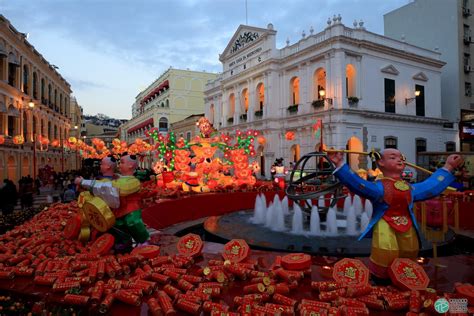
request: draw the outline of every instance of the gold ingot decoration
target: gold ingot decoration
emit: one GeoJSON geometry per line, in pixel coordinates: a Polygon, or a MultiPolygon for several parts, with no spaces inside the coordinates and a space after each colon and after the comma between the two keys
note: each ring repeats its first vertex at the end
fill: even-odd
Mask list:
{"type": "Polygon", "coordinates": [[[112,228],[115,223],[115,217],[109,207],[104,200],[98,197],[94,197],[84,203],[83,210],[87,219],[92,226],[101,232],[105,232],[112,228]]]}
{"type": "Polygon", "coordinates": [[[394,183],[395,188],[400,191],[406,191],[410,189],[409,185],[404,181],[400,181],[400,180],[394,183]]]}

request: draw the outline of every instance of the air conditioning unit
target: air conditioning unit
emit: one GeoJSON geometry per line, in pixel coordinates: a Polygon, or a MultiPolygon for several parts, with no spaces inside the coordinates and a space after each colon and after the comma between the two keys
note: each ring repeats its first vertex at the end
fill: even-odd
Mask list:
{"type": "Polygon", "coordinates": [[[465,73],[469,73],[471,70],[471,66],[469,65],[464,65],[464,71],[465,73]]]}

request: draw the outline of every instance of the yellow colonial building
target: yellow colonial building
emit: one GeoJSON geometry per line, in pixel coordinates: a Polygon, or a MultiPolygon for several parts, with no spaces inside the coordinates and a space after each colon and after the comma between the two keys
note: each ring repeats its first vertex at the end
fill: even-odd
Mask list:
{"type": "Polygon", "coordinates": [[[144,90],[137,95],[135,102],[132,107],[132,119],[121,126],[121,139],[131,143],[137,138],[145,138],[145,131],[153,127],[157,127],[161,133],[166,134],[169,130],[171,124],[175,123],[195,114],[204,113],[204,87],[209,80],[215,80],[218,75],[211,73],[170,68],[144,90]]]}
{"type": "Polygon", "coordinates": [[[200,118],[204,117],[204,113],[200,114],[196,114],[189,116],[183,120],[172,123],[170,128],[170,132],[174,132],[177,138],[183,137],[185,139],[189,142],[193,137],[200,135],[200,131],[198,126],[196,124],[200,118]]]}
{"type": "Polygon", "coordinates": [[[50,64],[27,40],[26,34],[19,32],[4,16],[0,15],[0,144],[0,179],[9,178],[16,183],[23,176],[36,175],[39,168],[49,165],[58,171],[74,168],[74,161],[67,159],[74,153],[65,152],[61,145],[69,136],[71,125],[70,101],[71,89],[70,85],[57,70],[57,66],[50,64]],[[47,147],[40,144],[38,140],[49,138],[50,143],[47,147]]]}

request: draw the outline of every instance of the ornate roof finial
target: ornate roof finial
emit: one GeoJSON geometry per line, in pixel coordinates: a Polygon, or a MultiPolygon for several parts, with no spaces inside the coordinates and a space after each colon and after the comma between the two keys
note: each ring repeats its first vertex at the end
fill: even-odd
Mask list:
{"type": "Polygon", "coordinates": [[[330,16],[327,21],[328,28],[330,26],[332,22],[330,16]]]}
{"type": "Polygon", "coordinates": [[[353,23],[354,28],[357,28],[358,24],[357,20],[355,19],[353,23]]]}
{"type": "Polygon", "coordinates": [[[289,36],[286,41],[286,45],[289,46],[290,42],[289,36]]]}
{"type": "Polygon", "coordinates": [[[304,39],[306,35],[305,31],[303,29],[302,34],[302,38],[304,39]]]}
{"type": "Polygon", "coordinates": [[[337,16],[334,14],[332,19],[334,24],[336,24],[337,20],[337,16]]]}
{"type": "Polygon", "coordinates": [[[314,33],[314,29],[312,25],[309,30],[310,34],[312,35],[314,33]]]}
{"type": "Polygon", "coordinates": [[[337,21],[338,19],[338,23],[341,23],[342,19],[341,14],[338,14],[337,21]]]}
{"type": "Polygon", "coordinates": [[[359,24],[359,28],[364,29],[364,25],[363,27],[364,23],[362,19],[360,19],[359,24]]]}

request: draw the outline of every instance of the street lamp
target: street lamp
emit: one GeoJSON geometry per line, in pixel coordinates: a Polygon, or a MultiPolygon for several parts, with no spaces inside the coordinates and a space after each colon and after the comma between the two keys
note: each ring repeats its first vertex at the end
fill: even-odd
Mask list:
{"type": "Polygon", "coordinates": [[[407,98],[405,100],[405,104],[408,105],[408,103],[409,103],[414,100],[416,99],[416,97],[420,96],[421,92],[420,90],[416,90],[415,93],[415,97],[407,98]]]}
{"type": "Polygon", "coordinates": [[[318,93],[319,93],[320,99],[324,101],[327,101],[328,103],[328,104],[332,105],[333,101],[332,98],[328,98],[326,97],[326,93],[324,88],[321,88],[318,93]]]}
{"type": "MultiPolygon", "coordinates": [[[[34,115],[33,115],[32,119],[32,123],[33,141],[33,179],[36,179],[36,169],[37,165],[36,158],[36,128],[34,125],[34,115]]],[[[33,111],[35,104],[31,99],[28,103],[28,106],[31,111],[33,111]]]]}

